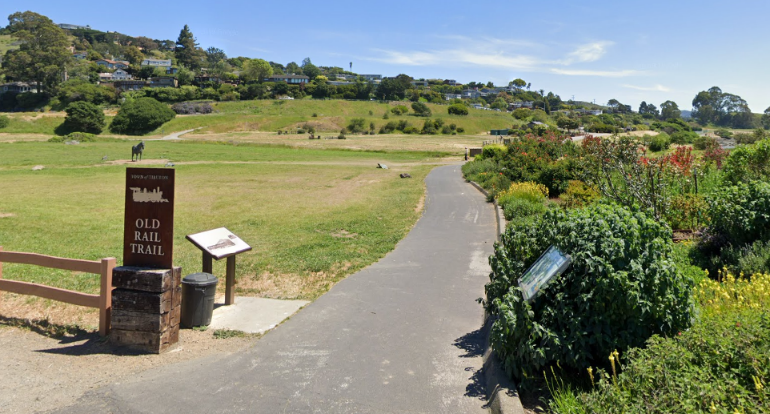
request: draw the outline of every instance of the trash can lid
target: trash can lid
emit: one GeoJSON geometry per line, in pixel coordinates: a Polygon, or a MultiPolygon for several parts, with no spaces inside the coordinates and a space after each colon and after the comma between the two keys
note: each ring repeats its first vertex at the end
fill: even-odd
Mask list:
{"type": "Polygon", "coordinates": [[[203,272],[199,272],[185,276],[182,281],[183,284],[205,286],[215,284],[219,281],[213,274],[203,272]]]}

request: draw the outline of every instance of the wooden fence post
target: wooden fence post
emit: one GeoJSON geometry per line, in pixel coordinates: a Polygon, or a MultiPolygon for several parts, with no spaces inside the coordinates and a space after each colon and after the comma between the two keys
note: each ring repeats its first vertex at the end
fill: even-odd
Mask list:
{"type": "MultiPolygon", "coordinates": [[[[0,279],[2,279],[2,260],[0,260],[0,279]]],[[[4,251],[3,250],[3,248],[1,245],[0,247],[0,252],[4,251]]]]}
{"type": "Polygon", "coordinates": [[[226,286],[225,305],[228,306],[234,304],[235,298],[235,269],[236,255],[231,256],[227,257],[226,272],[226,286]]]}
{"type": "Polygon", "coordinates": [[[116,258],[105,258],[101,260],[101,285],[99,303],[100,320],[99,323],[99,331],[101,336],[105,336],[109,334],[110,330],[112,303],[112,282],[113,270],[116,264],[116,258]]]}

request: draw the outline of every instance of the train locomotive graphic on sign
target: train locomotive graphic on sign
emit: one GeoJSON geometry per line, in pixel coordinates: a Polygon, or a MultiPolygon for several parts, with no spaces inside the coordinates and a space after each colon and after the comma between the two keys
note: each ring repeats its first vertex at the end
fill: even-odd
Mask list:
{"type": "Polygon", "coordinates": [[[123,266],[132,266],[169,269],[173,267],[173,229],[174,207],[174,188],[175,170],[171,169],[151,168],[126,168],[126,179],[123,266]]]}

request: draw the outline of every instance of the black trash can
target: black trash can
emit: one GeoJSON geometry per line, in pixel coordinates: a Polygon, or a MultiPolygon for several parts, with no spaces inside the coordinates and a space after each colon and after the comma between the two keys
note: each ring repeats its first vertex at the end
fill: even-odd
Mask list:
{"type": "Polygon", "coordinates": [[[211,322],[215,301],[216,287],[218,280],[214,275],[202,272],[188,275],[182,281],[181,327],[190,328],[197,326],[208,326],[211,322]]]}

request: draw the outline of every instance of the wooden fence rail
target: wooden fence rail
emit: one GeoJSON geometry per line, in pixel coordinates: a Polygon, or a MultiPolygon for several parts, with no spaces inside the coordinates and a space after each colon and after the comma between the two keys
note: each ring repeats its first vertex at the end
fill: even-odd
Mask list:
{"type": "Polygon", "coordinates": [[[31,253],[17,252],[5,252],[0,245],[0,290],[19,294],[36,296],[67,303],[99,309],[100,313],[99,331],[102,336],[109,334],[110,326],[112,279],[112,274],[116,264],[116,258],[106,258],[96,261],[62,258],[31,253]],[[99,295],[94,295],[32,283],[2,279],[2,262],[34,265],[52,268],[98,274],[101,276],[101,287],[99,295]]]}

